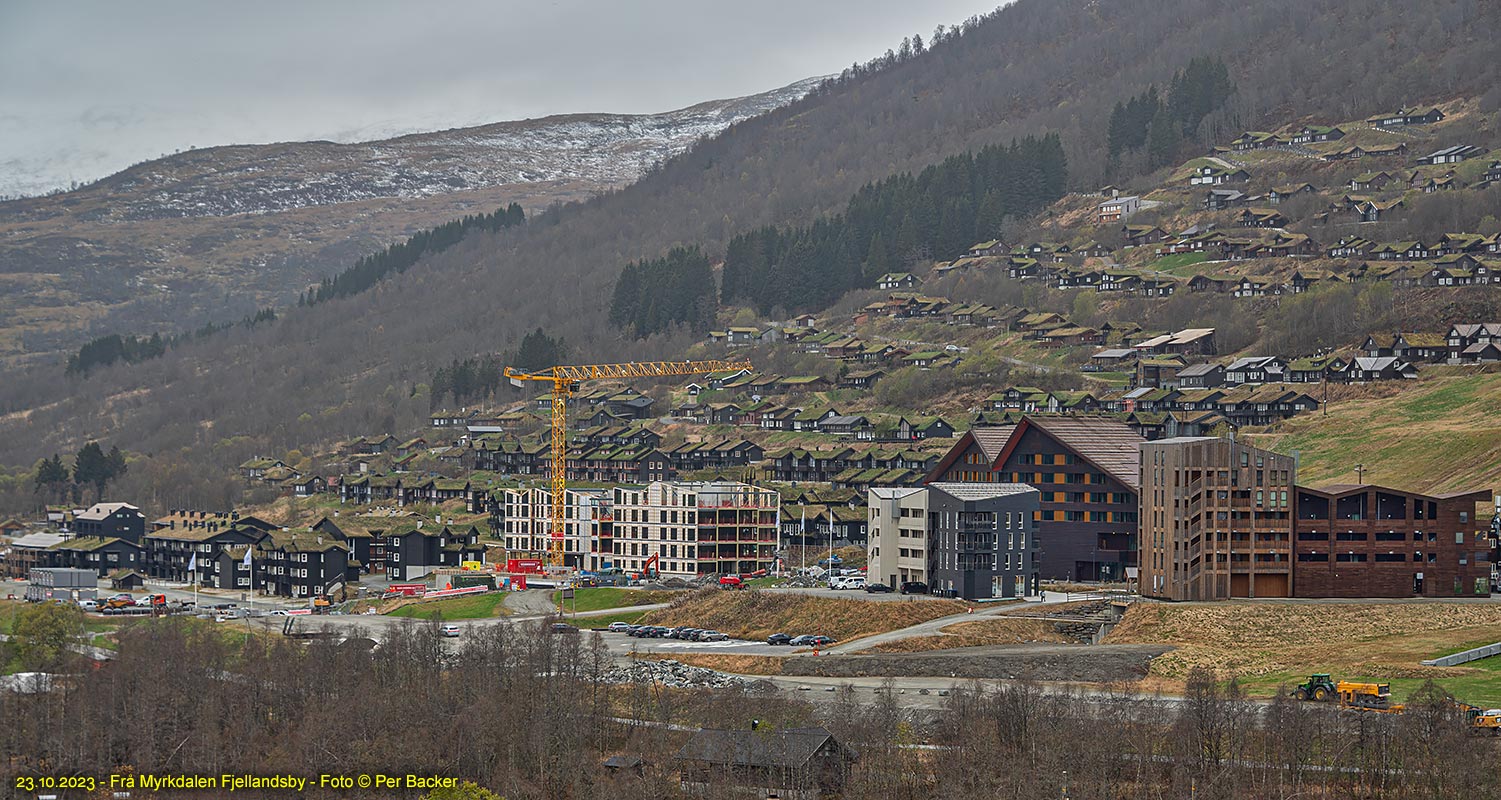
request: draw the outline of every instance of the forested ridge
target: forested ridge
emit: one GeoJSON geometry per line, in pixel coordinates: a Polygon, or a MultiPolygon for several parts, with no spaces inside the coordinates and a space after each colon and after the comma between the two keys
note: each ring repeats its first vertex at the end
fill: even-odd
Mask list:
{"type": "Polygon", "coordinates": [[[902,270],[922,259],[951,259],[964,253],[974,242],[998,236],[1006,219],[1030,215],[1063,195],[1067,179],[1067,161],[1058,135],[1049,134],[951,157],[915,175],[901,174],[861,188],[850,200],[843,214],[805,226],[786,228],[770,226],[732,238],[727,246],[721,291],[724,301],[742,301],[765,313],[777,308],[793,311],[822,309],[846,290],[873,286],[882,274],[902,270]]]}
{"type": "Polygon", "coordinates": [[[299,301],[299,305],[312,305],[336,298],[349,296],[368,289],[380,280],[405,271],[424,257],[441,253],[475,231],[495,232],[525,223],[526,216],[521,206],[514,202],[491,213],[467,216],[415,234],[378,252],[361,258],[351,267],[322,281],[319,287],[308,290],[299,301]]]}
{"type": "MultiPolygon", "coordinates": [[[[1237,89],[1224,108],[1201,121],[1192,144],[1204,147],[1234,135],[1230,120],[1254,129],[1308,116],[1348,120],[1406,103],[1469,95],[1491,109],[1501,104],[1494,43],[1501,34],[1501,6],[1469,0],[1267,0],[1229,5],[1213,0],[1021,0],[904,60],[842,81],[799,102],[739,124],[660,166],[630,188],[554,209],[504,233],[479,232],[358,294],[286,311],[276,323],[189,343],[153,360],[94,369],[83,384],[54,371],[20,373],[0,382],[0,463],[31,465],[37,457],[75,450],[90,437],[150,456],[128,476],[181,506],[225,489],[201,485],[211,470],[255,454],[421,424],[431,404],[429,379],[440,365],[512,348],[539,327],[569,341],[573,358],[613,360],[676,355],[695,337],[673,329],[638,342],[610,325],[609,310],[620,265],[659,258],[676,246],[696,245],[711,258],[721,257],[734,237],[769,226],[793,230],[839,214],[861,186],[905,173],[915,175],[951,156],[1056,132],[1067,163],[1069,189],[1092,189],[1112,175],[1106,137],[1114,104],[1171,81],[1193,55],[1214,54],[1223,60],[1237,89]]],[[[1146,167],[1127,155],[1110,180],[1126,181],[1146,167]]]]}

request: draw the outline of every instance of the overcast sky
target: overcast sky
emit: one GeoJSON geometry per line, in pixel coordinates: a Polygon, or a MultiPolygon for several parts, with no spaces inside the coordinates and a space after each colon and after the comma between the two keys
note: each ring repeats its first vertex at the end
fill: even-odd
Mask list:
{"type": "Polygon", "coordinates": [[[224,2],[0,0],[0,194],[36,191],[100,177],[139,161],[193,146],[315,139],[350,140],[569,112],[657,112],[701,101],[757,93],[873,58],[914,32],[928,39],[934,27],[990,11],[999,0],[617,0],[378,2],[369,0],[224,2]]]}

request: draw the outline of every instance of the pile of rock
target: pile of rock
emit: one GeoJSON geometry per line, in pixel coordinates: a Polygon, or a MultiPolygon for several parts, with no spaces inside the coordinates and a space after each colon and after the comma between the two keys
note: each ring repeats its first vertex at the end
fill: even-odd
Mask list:
{"type": "Polygon", "coordinates": [[[606,680],[613,683],[656,683],[675,688],[753,688],[765,681],[752,681],[705,668],[692,666],[673,660],[639,660],[613,667],[605,675],[606,680]]]}

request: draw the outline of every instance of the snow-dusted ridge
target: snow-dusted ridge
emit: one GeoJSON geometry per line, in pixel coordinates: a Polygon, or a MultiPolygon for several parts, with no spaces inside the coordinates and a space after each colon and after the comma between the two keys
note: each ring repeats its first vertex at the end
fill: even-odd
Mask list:
{"type": "MultiPolygon", "coordinates": [[[[108,217],[120,221],[262,213],[385,197],[418,198],[503,185],[558,181],[581,181],[600,186],[619,186],[633,181],[651,166],[734,124],[803,97],[823,79],[813,78],[759,95],[704,103],[676,111],[647,115],[584,114],[505,122],[356,143],[315,142],[213,147],[186,152],[143,163],[69,193],[109,199],[108,217]]],[[[32,202],[0,203],[0,219],[28,216],[32,202]]]]}

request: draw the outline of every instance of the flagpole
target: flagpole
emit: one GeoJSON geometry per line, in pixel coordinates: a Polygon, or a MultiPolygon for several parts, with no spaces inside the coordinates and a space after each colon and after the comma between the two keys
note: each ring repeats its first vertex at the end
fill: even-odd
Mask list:
{"type": "MultiPolygon", "coordinates": [[[[829,566],[831,571],[833,566],[833,545],[834,523],[834,516],[832,512],[832,506],[828,506],[827,509],[829,516],[828,534],[829,548],[829,566]]],[[[830,583],[832,586],[832,578],[830,578],[830,583]]]]}

